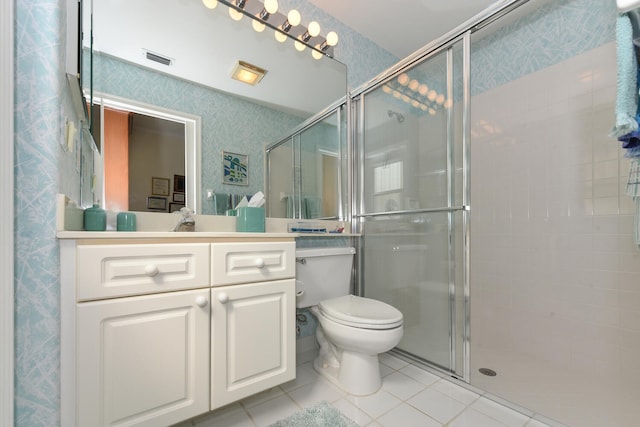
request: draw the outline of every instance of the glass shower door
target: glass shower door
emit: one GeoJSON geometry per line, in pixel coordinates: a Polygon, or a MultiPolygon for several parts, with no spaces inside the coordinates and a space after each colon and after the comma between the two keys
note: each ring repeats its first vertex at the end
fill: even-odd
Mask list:
{"type": "Polygon", "coordinates": [[[404,314],[404,337],[396,349],[462,377],[464,369],[463,348],[464,281],[463,276],[463,223],[466,212],[462,204],[463,159],[462,136],[463,63],[461,41],[397,74],[371,91],[361,95],[357,103],[360,132],[356,141],[359,156],[358,205],[354,216],[362,236],[359,284],[362,295],[390,303],[404,314]]]}

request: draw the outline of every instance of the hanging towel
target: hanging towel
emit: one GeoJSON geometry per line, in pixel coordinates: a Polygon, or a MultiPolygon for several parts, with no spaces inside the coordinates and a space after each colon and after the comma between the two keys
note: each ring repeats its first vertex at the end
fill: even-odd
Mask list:
{"type": "Polygon", "coordinates": [[[629,16],[626,14],[618,15],[616,26],[616,30],[617,76],[616,121],[614,126],[611,131],[610,136],[615,137],[619,137],[630,133],[638,129],[638,123],[635,118],[638,106],[637,103],[638,89],[637,84],[637,61],[633,41],[633,31],[629,16]]]}

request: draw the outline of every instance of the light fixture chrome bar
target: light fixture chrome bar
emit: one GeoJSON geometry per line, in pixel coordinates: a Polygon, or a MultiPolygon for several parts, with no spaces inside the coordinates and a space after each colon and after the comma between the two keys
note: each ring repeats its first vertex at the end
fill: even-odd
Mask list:
{"type": "Polygon", "coordinates": [[[315,36],[310,35],[307,29],[304,25],[292,25],[287,16],[279,11],[269,14],[261,1],[233,0],[218,0],[218,2],[248,17],[253,20],[256,20],[268,27],[283,34],[288,37],[304,44],[311,49],[319,52],[326,56],[333,57],[334,51],[334,46],[330,46],[324,50],[319,50],[319,46],[326,42],[326,38],[319,34],[315,36]],[[305,39],[300,37],[306,34],[305,39]]]}
{"type": "Polygon", "coordinates": [[[261,20],[266,21],[269,19],[270,15],[270,14],[264,7],[258,16],[261,20]]]}

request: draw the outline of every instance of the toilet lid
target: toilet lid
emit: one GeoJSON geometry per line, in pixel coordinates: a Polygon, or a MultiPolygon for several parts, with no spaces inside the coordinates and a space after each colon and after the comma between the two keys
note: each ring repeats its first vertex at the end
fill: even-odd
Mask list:
{"type": "Polygon", "coordinates": [[[401,312],[390,305],[383,302],[367,298],[350,295],[346,295],[337,298],[321,301],[318,306],[322,314],[335,321],[345,325],[368,329],[390,329],[402,325],[403,320],[403,316],[401,312]]]}

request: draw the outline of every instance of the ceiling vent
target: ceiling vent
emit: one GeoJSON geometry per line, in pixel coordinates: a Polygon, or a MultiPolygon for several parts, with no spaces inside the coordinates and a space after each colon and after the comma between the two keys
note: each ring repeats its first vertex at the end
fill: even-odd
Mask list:
{"type": "Polygon", "coordinates": [[[148,60],[156,62],[166,66],[171,66],[173,62],[174,61],[170,58],[148,51],[144,51],[145,56],[148,60]]]}

